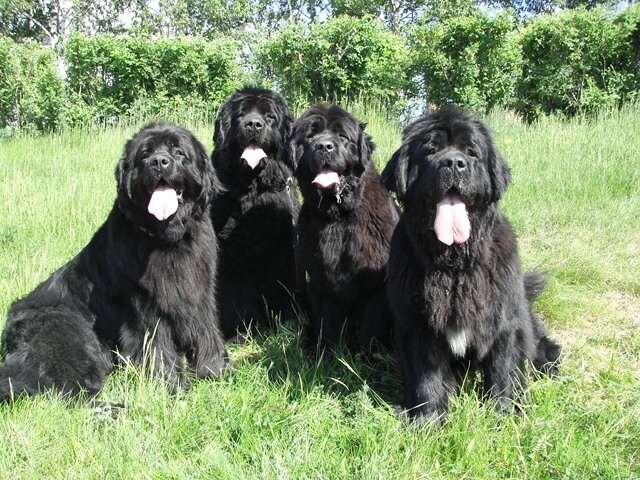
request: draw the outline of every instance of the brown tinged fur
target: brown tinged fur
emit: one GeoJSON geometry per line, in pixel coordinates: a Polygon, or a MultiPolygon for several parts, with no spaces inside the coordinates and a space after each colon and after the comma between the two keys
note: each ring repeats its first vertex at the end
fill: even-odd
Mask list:
{"type": "Polygon", "coordinates": [[[384,280],[391,235],[398,218],[398,212],[387,190],[382,184],[371,160],[373,145],[362,124],[345,111],[334,105],[316,105],[302,115],[294,125],[291,144],[292,155],[298,163],[296,174],[304,199],[299,219],[297,255],[300,270],[308,275],[308,294],[312,309],[311,315],[314,338],[323,346],[335,346],[342,338],[349,346],[360,349],[367,349],[374,338],[387,342],[390,333],[389,314],[384,287],[384,280]],[[314,184],[314,179],[322,169],[338,173],[340,181],[327,189],[314,184]],[[318,147],[320,141],[330,146],[328,151],[318,147]]]}

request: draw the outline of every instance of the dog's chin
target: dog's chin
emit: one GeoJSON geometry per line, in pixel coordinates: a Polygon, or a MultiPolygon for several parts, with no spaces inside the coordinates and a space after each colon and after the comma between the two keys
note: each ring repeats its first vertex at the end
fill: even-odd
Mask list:
{"type": "Polygon", "coordinates": [[[182,200],[176,212],[164,220],[159,220],[152,215],[148,215],[152,225],[150,231],[147,232],[150,236],[159,238],[162,242],[171,244],[176,243],[183,239],[188,230],[193,206],[191,202],[182,200]]]}

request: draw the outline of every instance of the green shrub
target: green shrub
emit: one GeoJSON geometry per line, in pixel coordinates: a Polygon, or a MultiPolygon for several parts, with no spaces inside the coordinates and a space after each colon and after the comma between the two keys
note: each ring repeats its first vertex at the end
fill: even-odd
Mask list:
{"type": "Polygon", "coordinates": [[[40,46],[35,42],[27,42],[23,44],[18,44],[7,38],[2,38],[0,42],[0,109],[0,124],[3,128],[48,131],[53,130],[60,126],[63,119],[66,97],[64,82],[57,73],[56,58],[54,50],[40,46]]]}
{"type": "Polygon", "coordinates": [[[540,115],[558,111],[567,115],[595,111],[604,106],[618,105],[637,96],[639,81],[638,61],[640,49],[640,16],[638,7],[631,7],[618,16],[601,9],[568,11],[558,15],[547,15],[539,17],[528,26],[521,38],[523,57],[523,73],[518,86],[518,97],[517,110],[529,119],[535,119],[540,115]]]}
{"type": "Polygon", "coordinates": [[[308,104],[320,100],[371,98],[395,109],[401,108],[404,104],[408,86],[408,55],[403,38],[388,31],[380,21],[371,17],[357,18],[341,16],[308,27],[301,24],[290,24],[281,30],[257,52],[255,62],[259,71],[267,80],[277,86],[294,103],[308,104]]]}
{"type": "Polygon", "coordinates": [[[135,107],[143,103],[150,114],[164,111],[168,100],[177,104],[183,103],[195,108],[207,108],[216,106],[241,83],[242,78],[237,61],[238,47],[234,41],[223,37],[215,41],[185,38],[153,40],[145,37],[112,38],[103,36],[91,38],[76,36],[71,38],[64,48],[64,54],[68,67],[68,84],[71,92],[93,111],[93,116],[102,119],[136,113],[135,107]]]}
{"type": "Polygon", "coordinates": [[[515,33],[515,19],[507,13],[492,18],[483,13],[479,12],[471,16],[453,17],[445,23],[433,23],[420,25],[413,29],[408,37],[411,51],[411,72],[421,83],[421,88],[428,102],[436,105],[455,104],[479,112],[487,111],[497,106],[509,105],[512,101],[520,66],[520,52],[515,33]]]}

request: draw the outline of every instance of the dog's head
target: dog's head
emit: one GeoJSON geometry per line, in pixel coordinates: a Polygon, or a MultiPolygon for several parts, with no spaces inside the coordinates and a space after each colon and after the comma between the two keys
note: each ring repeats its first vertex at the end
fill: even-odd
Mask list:
{"type": "Polygon", "coordinates": [[[371,137],[364,132],[365,125],[341,108],[331,104],[321,104],[313,107],[304,113],[294,124],[290,145],[291,157],[297,165],[296,175],[305,201],[313,202],[321,209],[336,209],[351,210],[355,207],[360,194],[359,187],[361,177],[366,170],[373,168],[371,157],[374,147],[371,137]]]}
{"type": "Polygon", "coordinates": [[[247,87],[235,93],[223,104],[215,121],[214,141],[215,148],[212,156],[216,167],[230,171],[240,171],[247,175],[259,173],[270,161],[279,160],[289,163],[285,146],[293,123],[293,118],[283,97],[279,94],[270,90],[253,87],[247,87]]]}
{"type": "Polygon", "coordinates": [[[118,197],[117,205],[135,227],[166,242],[173,243],[179,241],[189,229],[193,221],[199,220],[207,210],[211,197],[219,187],[216,177],[203,145],[188,131],[178,126],[168,123],[153,123],[144,127],[127,142],[116,170],[118,197]]]}
{"type": "Polygon", "coordinates": [[[382,174],[384,184],[397,195],[407,212],[429,219],[438,239],[446,245],[465,243],[471,234],[474,216],[479,218],[504,195],[511,178],[510,169],[496,149],[489,129],[480,121],[463,112],[453,109],[443,109],[408,126],[403,133],[402,145],[393,155],[382,174]]]}

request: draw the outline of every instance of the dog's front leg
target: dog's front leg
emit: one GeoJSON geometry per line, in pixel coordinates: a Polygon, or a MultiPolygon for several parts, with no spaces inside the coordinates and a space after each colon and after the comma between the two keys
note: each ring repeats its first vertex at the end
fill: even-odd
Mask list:
{"type": "Polygon", "coordinates": [[[435,334],[427,329],[411,329],[403,335],[396,331],[396,341],[398,346],[399,364],[404,381],[405,405],[406,412],[413,423],[420,425],[432,422],[439,426],[446,413],[449,393],[455,389],[457,384],[451,364],[451,355],[435,334]]]}

